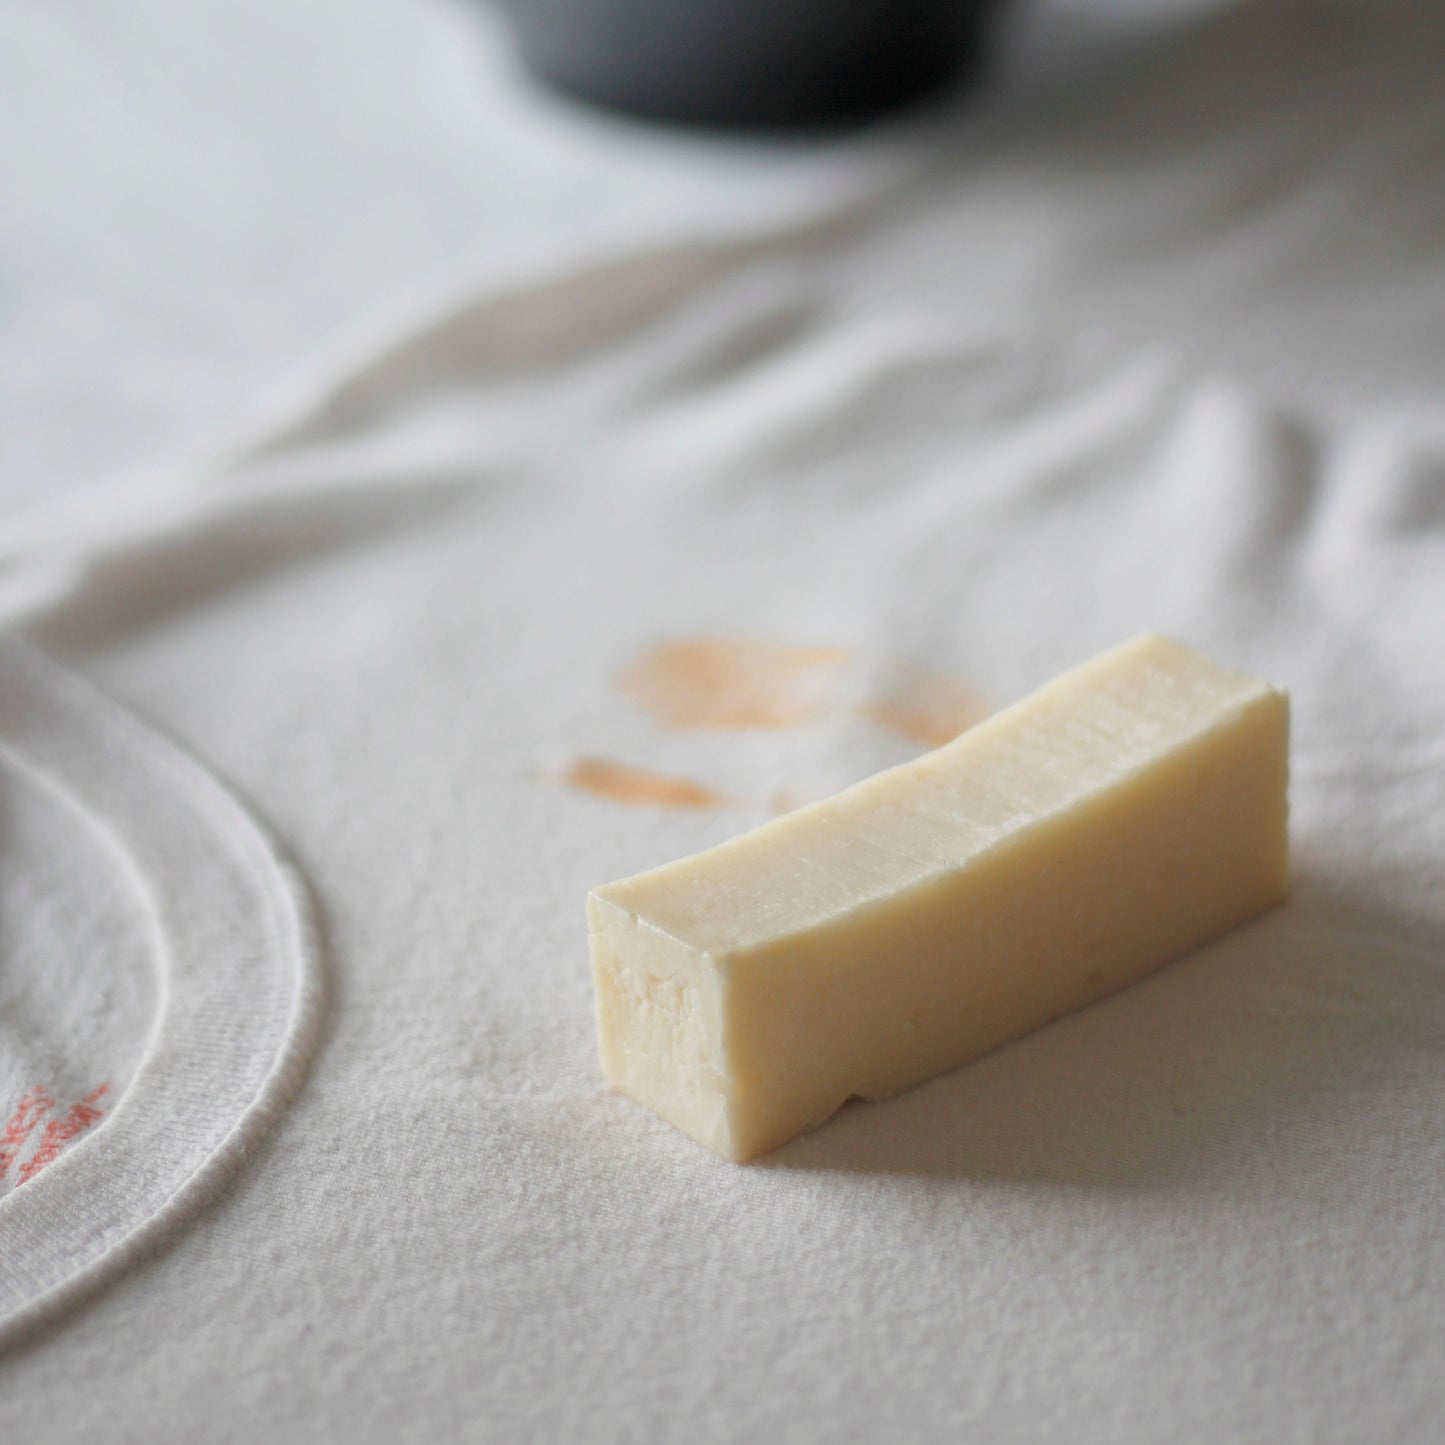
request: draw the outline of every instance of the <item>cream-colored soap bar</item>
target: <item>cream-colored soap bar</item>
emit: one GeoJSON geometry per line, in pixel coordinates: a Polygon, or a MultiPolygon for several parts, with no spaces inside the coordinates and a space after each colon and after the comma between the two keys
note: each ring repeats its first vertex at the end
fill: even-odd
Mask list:
{"type": "Polygon", "coordinates": [[[587,902],[602,1068],[609,1081],[707,1147],[732,1160],[746,1160],[823,1121],[851,1096],[882,1099],[959,1065],[1131,982],[1280,902],[1287,891],[1288,698],[1275,689],[1166,639],[1147,635],[1097,658],[938,750],[701,854],[595,890],[587,902]]]}

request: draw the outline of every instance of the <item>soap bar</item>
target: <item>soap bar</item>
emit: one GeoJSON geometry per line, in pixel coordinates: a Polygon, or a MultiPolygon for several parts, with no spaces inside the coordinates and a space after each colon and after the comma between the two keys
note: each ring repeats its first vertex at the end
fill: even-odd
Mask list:
{"type": "Polygon", "coordinates": [[[611,1084],[728,1160],[745,1161],[822,1122],[849,1098],[883,1099],[975,1058],[1137,979],[1281,902],[1287,892],[1288,697],[1161,636],[1144,636],[1100,656],[936,750],[702,853],[594,890],[587,905],[602,1070],[611,1084]]]}

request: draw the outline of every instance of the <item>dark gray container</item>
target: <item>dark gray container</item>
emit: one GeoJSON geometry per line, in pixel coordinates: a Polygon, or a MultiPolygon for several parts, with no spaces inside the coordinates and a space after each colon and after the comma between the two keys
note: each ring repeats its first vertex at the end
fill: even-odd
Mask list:
{"type": "Polygon", "coordinates": [[[592,104],[645,117],[696,125],[781,129],[817,128],[855,123],[918,98],[956,79],[976,58],[993,0],[502,0],[527,66],[548,84],[592,104]]]}

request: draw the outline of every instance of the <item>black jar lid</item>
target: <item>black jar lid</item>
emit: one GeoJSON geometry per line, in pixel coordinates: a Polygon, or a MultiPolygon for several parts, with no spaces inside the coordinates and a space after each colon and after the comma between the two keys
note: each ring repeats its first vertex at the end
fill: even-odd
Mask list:
{"type": "Polygon", "coordinates": [[[955,80],[975,57],[992,0],[503,0],[526,65],[544,82],[587,103],[639,116],[687,124],[732,128],[805,129],[853,124],[920,98],[955,80]]]}

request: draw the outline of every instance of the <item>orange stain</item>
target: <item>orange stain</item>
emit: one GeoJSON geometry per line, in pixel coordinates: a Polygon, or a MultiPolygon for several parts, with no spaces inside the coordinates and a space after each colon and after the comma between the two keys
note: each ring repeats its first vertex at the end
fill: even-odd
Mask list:
{"type": "Polygon", "coordinates": [[[823,707],[816,690],[820,675],[845,663],[850,655],[846,649],[830,646],[799,646],[755,640],[719,638],[669,640],[654,647],[632,664],[617,681],[620,691],[665,727],[677,729],[778,729],[798,726],[816,717],[823,707]]]}
{"type": "Polygon", "coordinates": [[[730,800],[699,783],[649,772],[618,763],[585,756],[575,761],[562,776],[562,781],[575,788],[616,802],[639,807],[649,806],[689,810],[700,810],[726,806],[730,800]]]}
{"type": "Polygon", "coordinates": [[[959,679],[914,668],[900,669],[883,695],[864,702],[859,711],[869,719],[911,741],[932,749],[944,745],[993,712],[991,705],[959,679]]]}
{"type": "Polygon", "coordinates": [[[770,801],[771,810],[776,815],[783,815],[796,810],[804,805],[804,799],[790,789],[782,788],[775,793],[770,801]]]}

